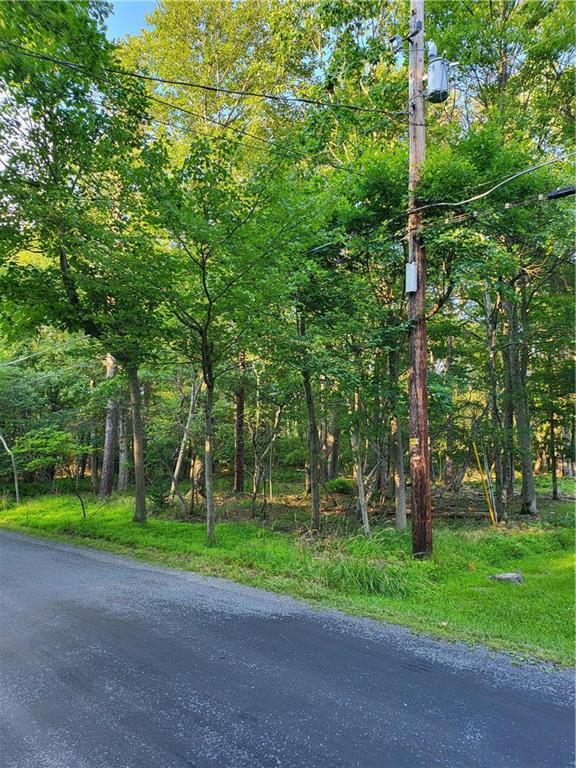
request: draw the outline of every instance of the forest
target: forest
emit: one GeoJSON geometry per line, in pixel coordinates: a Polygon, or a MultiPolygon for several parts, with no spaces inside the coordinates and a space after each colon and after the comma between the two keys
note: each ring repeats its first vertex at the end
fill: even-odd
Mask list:
{"type": "Polygon", "coordinates": [[[488,641],[563,661],[571,657],[571,567],[565,559],[573,544],[576,431],[574,408],[574,70],[576,6],[571,0],[456,0],[426,4],[425,38],[447,57],[448,97],[425,103],[426,153],[416,191],[409,193],[410,129],[415,125],[409,102],[410,8],[405,0],[159,0],[141,32],[110,42],[105,31],[111,7],[100,0],[1,2],[0,8],[0,524],[265,586],[445,634],[488,641]],[[414,503],[409,349],[415,323],[406,294],[407,224],[417,202],[428,271],[425,297],[428,461],[434,549],[419,563],[409,537],[414,503]],[[478,591],[487,574],[519,567],[541,580],[512,607],[497,583],[478,591]],[[517,617],[543,609],[550,618],[528,625],[517,617]],[[461,606],[450,602],[461,589],[461,606]]]}

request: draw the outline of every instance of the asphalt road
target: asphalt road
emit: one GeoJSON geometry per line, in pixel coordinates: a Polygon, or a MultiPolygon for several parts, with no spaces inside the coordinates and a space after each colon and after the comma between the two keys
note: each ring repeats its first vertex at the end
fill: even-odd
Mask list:
{"type": "Polygon", "coordinates": [[[573,678],[570,673],[511,663],[505,656],[414,635],[406,630],[310,608],[301,602],[216,579],[142,565],[124,558],[0,532],[0,768],[288,768],[392,768],[473,767],[563,768],[574,764],[573,678]]]}

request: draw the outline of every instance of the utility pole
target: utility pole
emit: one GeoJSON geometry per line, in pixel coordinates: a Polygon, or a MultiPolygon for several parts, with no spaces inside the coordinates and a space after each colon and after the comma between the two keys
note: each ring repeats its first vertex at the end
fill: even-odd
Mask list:
{"type": "Polygon", "coordinates": [[[430,474],[428,418],[427,367],[427,344],[425,311],[426,277],[425,251],[422,239],[422,212],[411,212],[418,206],[417,191],[425,156],[424,97],[424,0],[410,0],[409,69],[409,177],[408,258],[407,274],[408,310],[410,325],[409,350],[409,411],[412,539],[414,557],[422,558],[432,554],[432,511],[430,489],[430,474]]]}

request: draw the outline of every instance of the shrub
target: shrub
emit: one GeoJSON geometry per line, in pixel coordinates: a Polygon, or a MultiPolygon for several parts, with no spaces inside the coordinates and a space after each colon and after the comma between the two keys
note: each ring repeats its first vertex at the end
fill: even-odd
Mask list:
{"type": "Polygon", "coordinates": [[[346,477],[340,476],[327,481],[326,486],[327,490],[332,493],[337,493],[351,495],[355,492],[356,486],[353,480],[346,477]]]}

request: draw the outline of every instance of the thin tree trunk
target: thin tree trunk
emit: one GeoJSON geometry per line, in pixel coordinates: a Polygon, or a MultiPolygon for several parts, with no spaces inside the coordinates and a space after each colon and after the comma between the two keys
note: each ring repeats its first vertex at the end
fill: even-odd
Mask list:
{"type": "MultiPolygon", "coordinates": [[[[446,424],[446,449],[443,473],[443,479],[445,487],[451,490],[454,480],[454,462],[453,458],[454,446],[454,434],[453,415],[452,411],[453,407],[451,389],[449,386],[450,396],[450,410],[446,424]]],[[[452,366],[453,346],[453,340],[451,336],[447,340],[448,345],[445,376],[448,381],[450,376],[452,366]]]]}
{"type": "Polygon", "coordinates": [[[191,389],[189,403],[189,407],[183,435],[181,441],[175,467],[172,476],[170,495],[176,494],[176,487],[180,477],[180,474],[189,442],[189,437],[193,419],[195,414],[197,399],[200,392],[201,385],[197,383],[195,373],[192,374],[191,381],[191,389]]]}
{"type": "Polygon", "coordinates": [[[320,511],[319,478],[318,466],[319,460],[319,439],[315,413],[314,401],[309,370],[303,370],[302,374],[305,393],[307,411],[308,427],[308,459],[311,505],[311,526],[314,531],[319,531],[320,527],[320,511]]]}
{"type": "Polygon", "coordinates": [[[117,490],[121,492],[126,491],[128,487],[129,473],[128,463],[129,447],[129,433],[127,423],[127,413],[125,403],[120,403],[118,410],[118,442],[119,446],[118,455],[118,467],[117,490]]]}
{"type": "MultiPolygon", "coordinates": [[[[90,443],[92,447],[90,459],[91,483],[91,493],[96,494],[98,490],[98,457],[97,442],[96,425],[93,419],[90,422],[90,443]]],[[[90,381],[90,389],[94,390],[94,381],[90,381]]]]}
{"type": "MultiPolygon", "coordinates": [[[[318,532],[320,528],[320,506],[319,483],[319,461],[320,445],[310,372],[306,366],[301,372],[302,376],[306,402],[308,429],[308,455],[306,479],[311,499],[311,527],[314,532],[318,532]]],[[[305,319],[301,315],[296,323],[299,336],[304,338],[306,334],[305,319]]]]}
{"type": "Polygon", "coordinates": [[[569,476],[574,477],[574,460],[576,448],[576,419],[573,414],[569,423],[571,422],[571,426],[569,426],[569,446],[568,444],[569,452],[569,476]]]}
{"type": "MultiPolygon", "coordinates": [[[[104,446],[101,477],[99,493],[99,498],[104,499],[110,497],[112,493],[114,485],[114,478],[115,458],[117,439],[117,403],[115,398],[109,398],[106,407],[104,446]]],[[[106,357],[106,377],[109,381],[116,375],[116,360],[109,352],[106,357]]]]}
{"type": "Polygon", "coordinates": [[[239,357],[238,367],[240,372],[238,385],[235,392],[235,450],[234,481],[233,490],[235,494],[242,494],[245,489],[245,419],[244,415],[245,409],[245,356],[242,352],[239,357]]]}
{"type": "Polygon", "coordinates": [[[203,475],[203,463],[192,448],[192,453],[190,459],[189,479],[190,483],[190,516],[194,514],[196,502],[198,501],[198,488],[200,475],[203,475]]]}
{"type": "Polygon", "coordinates": [[[213,408],[214,384],[211,377],[205,379],[206,386],[205,409],[205,441],[204,464],[204,475],[206,506],[207,532],[207,536],[209,544],[214,544],[216,540],[215,535],[215,513],[213,491],[213,408]]]}
{"type": "Polygon", "coordinates": [[[504,503],[504,475],[502,463],[501,434],[502,424],[498,406],[497,391],[496,361],[497,321],[499,308],[497,303],[493,309],[489,293],[485,290],[484,299],[486,326],[486,338],[488,354],[487,362],[488,370],[488,398],[491,417],[495,480],[495,513],[498,521],[506,517],[506,507],[504,503]]]}
{"type": "Polygon", "coordinates": [[[135,491],[135,508],[133,518],[134,522],[142,523],[146,522],[147,515],[146,502],[146,486],[144,460],[144,435],[141,411],[141,394],[137,368],[133,366],[128,366],[127,371],[130,395],[133,435],[133,448],[135,491]]]}
{"type": "Polygon", "coordinates": [[[503,450],[504,462],[503,471],[504,503],[506,507],[512,501],[514,494],[514,455],[513,432],[514,406],[514,398],[510,368],[510,359],[511,351],[508,344],[502,351],[502,355],[504,366],[504,417],[503,440],[503,450]]]}
{"type": "MultiPolygon", "coordinates": [[[[276,411],[273,424],[269,433],[268,441],[261,452],[259,452],[258,435],[255,426],[252,430],[252,435],[254,458],[253,491],[252,501],[255,502],[258,492],[258,488],[265,475],[265,461],[267,457],[271,459],[273,447],[279,432],[280,421],[284,406],[279,406],[276,411]]],[[[271,489],[271,475],[272,465],[270,462],[269,469],[269,480],[271,489]]]]}
{"type": "Polygon", "coordinates": [[[340,437],[340,428],[338,422],[338,417],[336,412],[333,413],[330,432],[329,430],[328,440],[330,451],[328,466],[328,480],[333,479],[338,475],[339,467],[340,437]]]}
{"type": "Polygon", "coordinates": [[[369,537],[371,532],[366,498],[364,478],[364,471],[361,446],[360,413],[360,401],[358,391],[354,396],[354,402],[352,415],[351,440],[351,445],[354,458],[356,481],[358,493],[358,502],[363,529],[366,536],[369,537]]]}
{"type": "Polygon", "coordinates": [[[20,504],[20,497],[18,475],[16,460],[13,451],[9,447],[5,439],[0,432],[0,440],[6,452],[10,457],[13,473],[13,477],[14,483],[16,504],[20,504]]]}
{"type": "Polygon", "coordinates": [[[80,481],[84,479],[87,460],[87,456],[86,454],[82,454],[79,464],[79,479],[80,481]]]}
{"type": "Polygon", "coordinates": [[[273,449],[272,447],[269,454],[268,469],[268,498],[269,502],[272,502],[273,496],[273,449]]]}
{"type": "Polygon", "coordinates": [[[559,500],[558,490],[557,473],[557,461],[555,441],[555,433],[556,427],[554,409],[551,404],[549,419],[550,441],[550,461],[552,485],[552,500],[559,500]]]}
{"type": "Polygon", "coordinates": [[[446,451],[443,472],[443,481],[447,489],[452,489],[454,482],[454,463],[453,459],[454,441],[453,437],[454,433],[453,426],[453,416],[451,412],[448,416],[446,426],[446,451]]]}
{"type": "Polygon", "coordinates": [[[562,475],[568,477],[574,477],[574,428],[570,429],[570,425],[567,421],[562,427],[562,439],[561,443],[562,447],[562,459],[561,463],[562,467],[562,475]]]}
{"type": "Polygon", "coordinates": [[[93,425],[90,430],[90,439],[93,447],[90,459],[91,481],[91,490],[93,494],[96,494],[98,489],[98,451],[96,445],[96,431],[93,425]]]}
{"type": "Polygon", "coordinates": [[[392,413],[391,426],[392,439],[393,443],[392,450],[394,473],[395,524],[396,530],[405,531],[407,527],[405,481],[403,440],[401,424],[399,413],[397,391],[399,375],[399,354],[397,349],[391,349],[389,353],[389,367],[392,393],[391,400],[392,413]]]}
{"type": "Polygon", "coordinates": [[[517,307],[515,301],[508,301],[506,306],[509,324],[510,373],[512,388],[514,396],[514,403],[522,477],[522,511],[533,515],[537,515],[536,495],[533,468],[533,458],[531,444],[531,430],[524,373],[524,354],[519,335],[517,307]]]}
{"type": "Polygon", "coordinates": [[[326,386],[324,376],[320,376],[319,381],[319,396],[317,404],[321,414],[318,420],[319,450],[318,462],[319,474],[319,483],[325,483],[328,478],[329,445],[328,447],[328,427],[326,410],[323,406],[325,399],[324,393],[326,386]]]}

